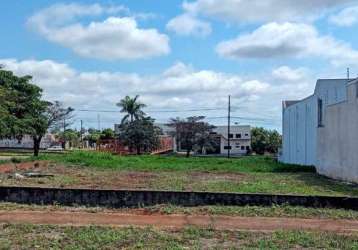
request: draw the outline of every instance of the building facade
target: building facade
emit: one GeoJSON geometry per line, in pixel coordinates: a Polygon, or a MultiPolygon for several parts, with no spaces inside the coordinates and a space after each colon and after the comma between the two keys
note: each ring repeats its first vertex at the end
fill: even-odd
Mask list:
{"type": "MultiPolygon", "coordinates": [[[[351,99],[355,92],[356,81],[350,81],[346,79],[320,79],[317,82],[314,94],[300,101],[283,101],[283,122],[282,126],[283,132],[283,140],[282,151],[280,157],[281,162],[302,165],[315,165],[319,173],[335,178],[352,181],[356,181],[356,177],[347,177],[341,172],[342,164],[348,166],[346,163],[338,164],[332,159],[337,157],[337,152],[342,150],[342,146],[348,150],[358,150],[358,148],[346,141],[342,141],[343,135],[345,133],[355,134],[354,126],[348,120],[344,121],[334,111],[339,106],[341,111],[349,116],[356,117],[357,115],[354,110],[354,104],[347,105],[353,101],[351,99]],[[327,168],[336,169],[336,173],[330,172],[327,168]],[[342,123],[347,123],[345,132],[342,123]]],[[[357,169],[358,160],[354,165],[349,164],[349,168],[353,169],[357,169]]]]}
{"type": "Polygon", "coordinates": [[[231,154],[236,155],[244,155],[248,153],[251,149],[251,126],[230,126],[230,134],[228,134],[228,126],[217,126],[212,132],[217,135],[220,139],[220,154],[228,154],[229,148],[231,154]],[[230,146],[228,146],[229,140],[230,138],[230,146]]]}

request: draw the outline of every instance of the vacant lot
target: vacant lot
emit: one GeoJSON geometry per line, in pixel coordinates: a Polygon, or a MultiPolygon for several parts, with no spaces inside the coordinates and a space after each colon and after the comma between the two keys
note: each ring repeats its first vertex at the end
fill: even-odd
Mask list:
{"type": "Polygon", "coordinates": [[[264,233],[231,232],[227,231],[216,231],[208,229],[188,228],[184,230],[176,231],[170,231],[158,230],[150,228],[143,229],[133,228],[127,228],[119,229],[99,227],[67,227],[45,226],[19,225],[4,225],[0,227],[0,243],[1,249],[254,249],[287,249],[291,248],[300,249],[356,249],[358,246],[358,235],[338,235],[330,233],[321,233],[290,231],[286,232],[264,233]]]}
{"type": "Polygon", "coordinates": [[[14,185],[52,187],[66,187],[79,188],[77,187],[116,189],[144,189],[190,191],[238,192],[253,193],[305,194],[320,195],[335,195],[358,196],[358,190],[357,186],[329,179],[316,174],[314,168],[281,164],[268,157],[247,157],[236,159],[214,158],[201,158],[197,157],[187,158],[172,156],[137,156],[121,157],[103,153],[79,151],[62,155],[42,155],[36,162],[18,163],[10,163],[0,166],[1,185],[14,185]],[[14,173],[24,173],[28,171],[36,171],[48,174],[53,174],[53,177],[39,178],[12,178],[14,173]]]}

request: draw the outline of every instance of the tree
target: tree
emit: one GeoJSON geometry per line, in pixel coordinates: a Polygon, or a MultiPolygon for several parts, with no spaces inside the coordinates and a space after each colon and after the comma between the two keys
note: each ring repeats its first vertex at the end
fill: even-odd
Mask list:
{"type": "Polygon", "coordinates": [[[186,149],[186,156],[189,157],[191,152],[196,148],[203,152],[204,147],[210,147],[214,145],[215,141],[211,135],[211,133],[215,127],[203,121],[206,117],[201,116],[197,117],[189,117],[185,119],[176,118],[172,118],[168,126],[174,128],[173,136],[175,136],[177,140],[178,144],[180,144],[181,148],[186,149]]]}
{"type": "Polygon", "coordinates": [[[131,122],[138,119],[145,117],[145,113],[141,110],[146,107],[146,105],[142,103],[138,102],[139,95],[137,95],[133,98],[127,96],[118,103],[116,105],[121,108],[120,112],[124,113],[128,113],[123,117],[122,122],[123,123],[129,120],[131,122]]]}
{"type": "Polygon", "coordinates": [[[50,129],[58,131],[64,131],[59,135],[63,135],[60,138],[62,142],[62,146],[65,150],[67,138],[63,132],[67,131],[67,127],[72,124],[73,114],[74,109],[70,107],[65,108],[61,102],[57,101],[53,102],[55,103],[48,103],[46,111],[44,114],[46,116],[47,122],[47,129],[50,129]]]}
{"type": "Polygon", "coordinates": [[[71,148],[72,147],[79,147],[80,143],[80,132],[76,130],[70,129],[68,129],[64,132],[60,132],[59,135],[58,135],[61,140],[66,140],[64,141],[69,142],[71,148]]]}
{"type": "Polygon", "coordinates": [[[154,125],[154,120],[150,117],[142,117],[144,118],[137,119],[130,122],[125,122],[120,125],[119,131],[119,137],[122,142],[131,149],[136,149],[136,153],[139,155],[143,152],[150,152],[159,146],[159,139],[160,129],[154,125]]]}
{"type": "Polygon", "coordinates": [[[93,128],[89,128],[88,131],[88,135],[85,136],[84,140],[88,141],[88,142],[90,146],[90,147],[94,147],[95,143],[97,143],[101,136],[101,131],[97,130],[93,128]]]}
{"type": "Polygon", "coordinates": [[[115,137],[114,131],[112,129],[108,128],[103,130],[102,131],[100,135],[100,139],[102,140],[105,140],[114,139],[115,137]]]}
{"type": "Polygon", "coordinates": [[[19,77],[15,75],[10,71],[6,71],[0,68],[0,97],[2,101],[0,104],[0,130],[0,137],[12,137],[20,140],[24,134],[32,136],[33,140],[33,145],[34,155],[38,156],[39,151],[42,138],[51,126],[55,125],[59,120],[73,111],[71,108],[64,109],[58,102],[52,103],[42,100],[42,89],[34,84],[31,83],[32,77],[30,76],[19,77]]]}
{"type": "Polygon", "coordinates": [[[263,154],[266,152],[272,153],[274,154],[278,152],[278,148],[281,146],[282,142],[282,138],[280,134],[275,130],[268,130],[261,127],[262,128],[253,128],[251,133],[252,137],[252,149],[258,154],[263,154]]]}

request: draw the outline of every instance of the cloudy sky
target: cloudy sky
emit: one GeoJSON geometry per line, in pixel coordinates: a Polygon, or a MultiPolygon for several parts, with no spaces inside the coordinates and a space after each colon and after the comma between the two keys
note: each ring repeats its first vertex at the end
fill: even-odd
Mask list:
{"type": "Polygon", "coordinates": [[[116,104],[123,96],[140,94],[141,101],[147,104],[147,113],[161,122],[166,122],[171,117],[197,115],[205,115],[212,124],[225,124],[227,96],[232,95],[233,122],[281,129],[281,103],[283,99],[300,99],[312,93],[317,78],[346,78],[346,68],[350,67],[352,76],[356,77],[358,72],[358,0],[186,0],[152,0],[58,1],[48,0],[16,1],[1,1],[0,64],[20,75],[32,74],[33,81],[44,89],[44,97],[49,100],[60,100],[76,109],[76,127],[82,119],[86,127],[97,127],[98,114],[103,128],[111,127],[122,118],[120,113],[99,111],[117,111],[116,104]],[[79,110],[98,110],[95,112],[83,112],[79,110]]]}

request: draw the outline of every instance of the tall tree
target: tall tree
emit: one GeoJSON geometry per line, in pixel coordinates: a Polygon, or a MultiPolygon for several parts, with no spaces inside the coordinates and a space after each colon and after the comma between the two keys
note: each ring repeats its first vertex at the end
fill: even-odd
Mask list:
{"type": "Polygon", "coordinates": [[[127,121],[133,122],[135,120],[145,117],[145,113],[141,110],[146,107],[146,105],[142,103],[138,102],[139,95],[137,95],[133,98],[127,96],[118,103],[116,105],[121,108],[121,112],[124,113],[128,113],[123,117],[122,122],[123,123],[127,121]]]}
{"type": "Polygon", "coordinates": [[[122,142],[131,149],[135,149],[138,155],[144,152],[150,152],[159,146],[159,139],[160,129],[154,125],[154,119],[147,117],[134,120],[131,122],[125,122],[121,124],[120,128],[119,137],[122,142]]]}
{"type": "Polygon", "coordinates": [[[215,143],[215,140],[211,137],[211,133],[215,127],[203,121],[205,118],[203,115],[198,117],[189,117],[185,119],[177,118],[172,118],[168,126],[174,128],[173,134],[176,138],[178,143],[182,148],[186,150],[186,156],[188,157],[190,156],[190,152],[197,148],[202,152],[205,146],[210,147],[215,143]]]}
{"type": "Polygon", "coordinates": [[[15,75],[10,71],[0,69],[0,95],[3,100],[0,104],[0,130],[0,136],[4,137],[21,139],[23,135],[31,135],[33,139],[34,156],[38,156],[39,151],[42,138],[46,133],[49,128],[55,124],[61,119],[73,111],[71,108],[64,109],[58,102],[52,103],[42,100],[42,89],[34,84],[31,83],[32,77],[30,76],[19,77],[15,75]]]}
{"type": "Polygon", "coordinates": [[[252,138],[252,149],[258,154],[263,154],[266,152],[274,154],[278,152],[279,147],[281,147],[282,142],[282,138],[280,134],[275,130],[268,130],[264,128],[260,127],[262,128],[253,128],[251,132],[252,138]]]}

